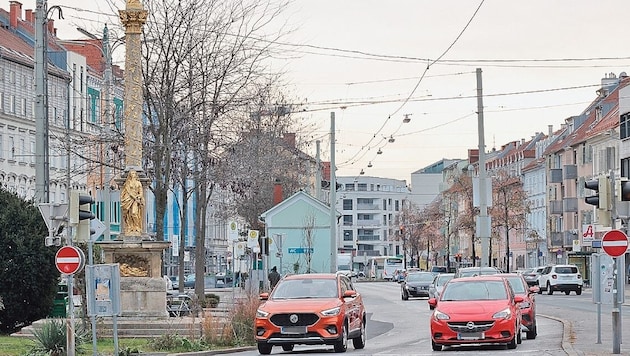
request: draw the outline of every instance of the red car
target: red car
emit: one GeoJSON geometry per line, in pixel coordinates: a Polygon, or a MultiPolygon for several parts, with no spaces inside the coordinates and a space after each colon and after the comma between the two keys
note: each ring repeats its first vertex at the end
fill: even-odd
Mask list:
{"type": "Polygon", "coordinates": [[[523,297],[523,301],[519,304],[522,316],[522,324],[526,329],[527,339],[535,339],[537,335],[536,317],[535,296],[539,288],[538,286],[529,286],[521,274],[502,274],[499,276],[506,278],[511,286],[516,296],[517,295],[523,297]]]}
{"type": "Polygon", "coordinates": [[[439,299],[432,298],[427,302],[435,309],[430,319],[430,328],[433,351],[441,351],[443,346],[474,344],[505,344],[510,349],[515,349],[521,341],[521,312],[518,304],[523,302],[523,297],[515,294],[506,278],[494,275],[482,275],[484,276],[455,278],[446,284],[439,299]]]}
{"type": "Polygon", "coordinates": [[[345,352],[350,339],[355,349],[361,349],[365,347],[366,336],[365,332],[366,314],[361,295],[356,291],[350,278],[342,274],[319,273],[321,274],[308,274],[292,275],[282,278],[271,293],[263,293],[259,296],[262,302],[258,308],[255,319],[255,337],[260,354],[270,354],[273,346],[281,346],[284,351],[292,351],[295,344],[318,345],[333,345],[335,352],[345,352]]]}

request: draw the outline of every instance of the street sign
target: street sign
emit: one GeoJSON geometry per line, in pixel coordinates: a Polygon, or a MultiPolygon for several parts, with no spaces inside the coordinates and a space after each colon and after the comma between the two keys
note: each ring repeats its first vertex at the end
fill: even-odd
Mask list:
{"type": "Polygon", "coordinates": [[[605,253],[612,257],[618,257],[623,255],[627,251],[628,245],[628,239],[625,233],[619,230],[610,230],[603,235],[602,242],[602,247],[605,253]]]}
{"type": "Polygon", "coordinates": [[[81,270],[83,266],[84,262],[84,256],[83,252],[79,249],[71,246],[64,246],[57,251],[55,259],[55,263],[57,268],[61,273],[66,274],[73,274],[81,270]]]}
{"type": "Polygon", "coordinates": [[[311,255],[314,251],[314,249],[312,248],[288,248],[288,253],[293,254],[298,254],[311,253],[311,255]]]}
{"type": "Polygon", "coordinates": [[[92,234],[90,239],[93,243],[94,242],[105,232],[106,228],[105,224],[98,219],[99,218],[95,218],[90,221],[90,226],[91,230],[94,230],[94,234],[92,234]]]}

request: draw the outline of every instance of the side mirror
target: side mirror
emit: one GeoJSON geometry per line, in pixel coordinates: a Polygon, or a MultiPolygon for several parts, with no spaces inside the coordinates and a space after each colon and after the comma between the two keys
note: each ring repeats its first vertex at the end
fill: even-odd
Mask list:
{"type": "Polygon", "coordinates": [[[346,290],[343,294],[343,298],[353,298],[357,296],[359,294],[356,291],[352,290],[346,290]]]}
{"type": "Polygon", "coordinates": [[[435,298],[430,298],[428,301],[428,303],[431,309],[434,309],[436,307],[437,303],[437,299],[435,298]]]}
{"type": "Polygon", "coordinates": [[[540,287],[538,286],[531,286],[528,290],[530,294],[538,293],[540,289],[540,287]]]}
{"type": "Polygon", "coordinates": [[[269,294],[270,293],[264,292],[266,293],[261,293],[259,296],[259,300],[264,301],[268,300],[269,294]]]}
{"type": "Polygon", "coordinates": [[[514,297],[514,302],[516,303],[520,303],[524,301],[524,298],[522,296],[518,296],[518,295],[514,297]]]}

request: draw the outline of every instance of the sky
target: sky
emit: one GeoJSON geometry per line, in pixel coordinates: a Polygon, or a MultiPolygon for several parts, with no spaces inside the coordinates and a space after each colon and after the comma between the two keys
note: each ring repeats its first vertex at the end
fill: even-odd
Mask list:
{"type": "MultiPolygon", "coordinates": [[[[630,2],[626,0],[538,0],[518,1],[494,0],[293,0],[277,20],[276,26],[284,26],[288,31],[280,43],[287,55],[273,62],[271,66],[285,72],[286,92],[302,105],[299,115],[318,127],[302,140],[321,140],[322,160],[330,159],[331,114],[335,115],[335,159],[338,176],[359,176],[361,171],[367,176],[410,180],[410,174],[442,159],[466,159],[468,150],[479,147],[476,68],[481,69],[485,150],[497,149],[511,141],[529,140],[537,132],[547,132],[550,124],[556,131],[567,117],[580,114],[595,97],[603,77],[630,71],[630,52],[627,45],[628,31],[624,14],[630,13],[630,2]]],[[[77,26],[97,33],[104,23],[119,23],[107,0],[80,1],[48,1],[48,8],[58,4],[63,10],[64,20],[54,17],[59,37],[66,40],[83,36],[75,30],[77,26]]],[[[22,0],[23,9],[35,8],[35,0],[22,0]]],[[[0,6],[9,9],[9,0],[0,0],[0,6]]],[[[124,1],[113,1],[124,8],[124,1]]]]}

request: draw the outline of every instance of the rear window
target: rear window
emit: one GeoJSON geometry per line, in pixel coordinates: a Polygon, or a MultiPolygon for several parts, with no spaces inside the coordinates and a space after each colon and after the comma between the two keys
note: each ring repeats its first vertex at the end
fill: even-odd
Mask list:
{"type": "Polygon", "coordinates": [[[578,271],[577,267],[573,266],[562,266],[560,267],[556,267],[555,272],[559,274],[574,274],[578,273],[578,271]]]}

